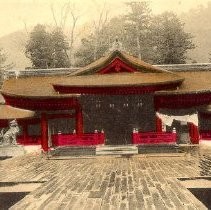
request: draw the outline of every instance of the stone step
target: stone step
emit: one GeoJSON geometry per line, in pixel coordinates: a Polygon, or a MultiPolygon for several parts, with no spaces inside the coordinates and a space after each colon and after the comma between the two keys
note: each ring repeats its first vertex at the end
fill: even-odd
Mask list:
{"type": "Polygon", "coordinates": [[[56,150],[51,151],[51,155],[54,156],[84,156],[95,155],[96,153],[96,148],[95,146],[85,147],[77,147],[69,146],[65,146],[63,147],[58,147],[54,149],[56,150]]]}
{"type": "Polygon", "coordinates": [[[141,154],[160,153],[180,153],[181,151],[177,145],[138,145],[138,153],[141,154]]]}
{"type": "Polygon", "coordinates": [[[126,145],[124,146],[101,146],[96,148],[96,155],[117,155],[122,154],[120,155],[129,154],[138,154],[138,148],[135,146],[126,145]]]}

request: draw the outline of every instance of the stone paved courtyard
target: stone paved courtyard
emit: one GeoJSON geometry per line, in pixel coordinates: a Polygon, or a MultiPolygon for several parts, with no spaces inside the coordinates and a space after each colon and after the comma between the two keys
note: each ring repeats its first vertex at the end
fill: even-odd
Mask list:
{"type": "Polygon", "coordinates": [[[211,176],[211,151],[200,150],[194,153],[172,154],[136,155],[131,157],[113,156],[73,157],[68,157],[56,159],[46,159],[37,154],[32,155],[28,155],[0,161],[0,182],[43,182],[39,187],[34,190],[24,198],[10,208],[13,209],[41,209],[39,210],[48,209],[106,209],[168,209],[206,209],[206,207],[191,194],[181,183],[177,178],[182,178],[207,176],[211,176]]]}

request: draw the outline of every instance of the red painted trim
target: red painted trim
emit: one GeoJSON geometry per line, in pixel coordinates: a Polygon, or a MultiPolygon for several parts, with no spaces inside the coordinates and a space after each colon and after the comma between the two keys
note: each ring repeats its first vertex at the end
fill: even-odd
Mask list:
{"type": "Polygon", "coordinates": [[[177,137],[176,133],[158,132],[145,132],[143,133],[133,133],[132,136],[132,143],[135,144],[175,144],[176,142],[176,137],[177,137]]]}
{"type": "Polygon", "coordinates": [[[71,83],[69,86],[55,85],[54,86],[55,90],[61,93],[69,93],[87,94],[97,94],[114,95],[118,95],[137,94],[142,94],[149,93],[162,90],[175,89],[180,83],[181,82],[177,82],[177,83],[153,85],[145,86],[136,86],[124,87],[120,86],[110,87],[86,87],[78,86],[80,87],[71,86],[71,83]]]}
{"type": "Polygon", "coordinates": [[[46,113],[41,113],[41,145],[44,152],[47,152],[49,148],[48,145],[48,125],[46,113]]]}
{"type": "Polygon", "coordinates": [[[211,93],[193,93],[191,94],[187,94],[169,95],[157,95],[154,97],[155,107],[156,110],[159,110],[159,108],[167,108],[172,109],[183,108],[187,108],[200,105],[209,104],[211,101],[211,93]]]}
{"type": "Polygon", "coordinates": [[[76,134],[83,134],[83,115],[81,106],[78,106],[76,109],[76,134]]]}
{"type": "Polygon", "coordinates": [[[52,135],[52,142],[53,146],[86,146],[95,145],[104,144],[105,140],[105,136],[104,133],[85,133],[83,134],[58,134],[52,135]]]}
{"type": "MultiPolygon", "coordinates": [[[[84,134],[78,134],[80,135],[74,134],[55,134],[51,136],[53,146],[83,146],[81,145],[86,146],[95,145],[104,144],[105,140],[105,134],[103,133],[86,133],[84,134]]],[[[17,141],[19,144],[26,145],[42,145],[42,140],[41,136],[35,136],[37,135],[29,136],[28,135],[27,141],[25,141],[23,135],[17,137],[17,141]]]]}
{"type": "Polygon", "coordinates": [[[200,130],[200,139],[205,140],[211,140],[211,130],[200,130]]]}
{"type": "Polygon", "coordinates": [[[129,73],[135,72],[135,69],[131,67],[120,59],[121,58],[115,58],[109,65],[97,72],[98,73],[103,74],[114,73],[127,72],[131,72],[129,73]]]}
{"type": "Polygon", "coordinates": [[[47,98],[43,99],[37,98],[23,98],[14,96],[10,96],[3,93],[4,94],[2,94],[5,100],[7,105],[11,105],[12,106],[21,108],[25,109],[34,110],[65,110],[69,109],[74,108],[77,106],[78,102],[76,98],[47,98]]]}
{"type": "Polygon", "coordinates": [[[4,119],[0,120],[0,128],[5,128],[9,126],[8,121],[9,120],[2,120],[4,119]]]}
{"type": "Polygon", "coordinates": [[[28,135],[27,140],[25,140],[23,135],[21,136],[17,136],[17,142],[22,145],[41,145],[41,136],[35,136],[37,135],[29,136],[28,135]]]}
{"type": "MultiPolygon", "coordinates": [[[[41,121],[41,119],[39,118],[31,118],[27,119],[28,118],[24,119],[18,119],[17,121],[19,125],[23,125],[27,123],[29,125],[35,124],[39,124],[41,121]]],[[[59,113],[61,114],[47,114],[47,119],[54,119],[65,118],[69,119],[70,118],[75,118],[75,114],[71,114],[63,113],[65,114],[59,113]]],[[[8,122],[5,123],[7,123],[6,126],[7,124],[6,128],[8,126],[8,122]]]]}
{"type": "Polygon", "coordinates": [[[25,123],[23,123],[22,128],[23,139],[24,143],[26,143],[28,138],[28,125],[25,123]]]}
{"type": "Polygon", "coordinates": [[[75,118],[75,114],[69,114],[63,113],[65,114],[61,113],[59,114],[47,114],[47,118],[50,119],[66,118],[75,118]]]}
{"type": "Polygon", "coordinates": [[[156,116],[156,132],[162,132],[162,120],[160,118],[156,116]]]}

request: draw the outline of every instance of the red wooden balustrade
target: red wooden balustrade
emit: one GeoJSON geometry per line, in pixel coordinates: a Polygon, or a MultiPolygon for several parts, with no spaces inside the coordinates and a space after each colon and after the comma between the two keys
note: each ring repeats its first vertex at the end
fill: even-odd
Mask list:
{"type": "Polygon", "coordinates": [[[135,144],[173,144],[171,143],[175,144],[176,142],[176,133],[158,132],[146,132],[140,133],[140,132],[138,133],[133,133],[132,136],[132,143],[135,144]]]}
{"type": "MultiPolygon", "coordinates": [[[[104,144],[105,140],[105,136],[104,133],[95,133],[89,134],[85,133],[87,134],[55,134],[51,136],[52,140],[52,145],[55,146],[66,146],[64,145],[82,146],[97,145],[104,144]]],[[[41,136],[27,136],[27,138],[26,138],[22,135],[17,137],[17,142],[18,144],[27,145],[40,145],[41,143],[41,136]]]]}
{"type": "Polygon", "coordinates": [[[200,139],[205,140],[211,140],[211,131],[209,130],[201,130],[200,133],[200,139]]]}
{"type": "Polygon", "coordinates": [[[75,146],[86,146],[95,145],[104,144],[105,140],[105,136],[104,133],[87,133],[83,134],[58,134],[52,135],[52,142],[53,146],[66,146],[70,145],[75,146]]]}

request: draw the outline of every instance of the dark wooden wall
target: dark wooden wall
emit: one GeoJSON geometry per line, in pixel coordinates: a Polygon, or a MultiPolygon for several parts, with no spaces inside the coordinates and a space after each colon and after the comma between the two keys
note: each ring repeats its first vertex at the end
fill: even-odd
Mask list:
{"type": "Polygon", "coordinates": [[[131,135],[134,127],[142,131],[155,131],[155,113],[154,108],[153,95],[129,95],[119,96],[121,95],[109,96],[85,95],[80,98],[80,103],[82,104],[84,120],[84,126],[85,132],[92,132],[95,130],[104,130],[106,137],[106,144],[131,144],[131,135]]]}

